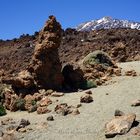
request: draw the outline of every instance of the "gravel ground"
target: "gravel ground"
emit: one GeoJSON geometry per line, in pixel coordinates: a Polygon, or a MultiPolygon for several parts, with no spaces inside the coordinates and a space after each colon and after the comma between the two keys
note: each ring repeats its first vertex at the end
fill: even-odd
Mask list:
{"type": "MultiPolygon", "coordinates": [[[[91,95],[95,101],[88,104],[84,104],[79,108],[80,114],[75,116],[73,115],[62,116],[55,113],[53,110],[56,105],[60,103],[66,103],[69,105],[73,105],[75,106],[80,103],[80,98],[85,92],[68,93],[61,97],[51,97],[54,103],[48,107],[53,111],[49,114],[40,115],[35,114],[37,113],[17,112],[13,113],[9,112],[6,116],[0,118],[3,119],[7,117],[11,117],[16,120],[20,120],[21,118],[28,119],[31,123],[30,127],[34,130],[22,134],[18,132],[17,136],[21,140],[78,140],[106,140],[104,133],[104,127],[106,122],[113,118],[115,110],[118,109],[126,113],[135,113],[139,122],[140,122],[140,107],[131,107],[131,102],[136,99],[140,99],[140,60],[135,62],[122,63],[118,65],[122,68],[123,72],[132,69],[136,70],[139,75],[135,77],[127,76],[114,77],[109,83],[109,84],[105,86],[101,86],[90,90],[94,93],[91,95]],[[54,121],[51,122],[46,120],[49,115],[54,115],[54,121]],[[43,122],[47,122],[47,127],[41,127],[43,122]],[[55,100],[59,100],[58,102],[55,100]]],[[[112,140],[140,140],[140,137],[134,136],[129,134],[117,136],[112,140]]]]}

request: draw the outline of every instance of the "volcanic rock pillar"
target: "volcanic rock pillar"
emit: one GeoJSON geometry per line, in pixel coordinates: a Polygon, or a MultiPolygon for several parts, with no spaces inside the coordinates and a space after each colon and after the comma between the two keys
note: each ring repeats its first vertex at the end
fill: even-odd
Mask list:
{"type": "Polygon", "coordinates": [[[61,64],[59,60],[58,51],[58,47],[60,46],[61,38],[61,25],[57,22],[55,17],[54,16],[50,16],[43,29],[40,31],[38,40],[36,44],[34,52],[31,63],[29,67],[29,70],[32,74],[35,80],[38,87],[45,88],[49,89],[47,88],[57,89],[61,88],[62,83],[63,81],[63,77],[61,73],[61,64]]]}

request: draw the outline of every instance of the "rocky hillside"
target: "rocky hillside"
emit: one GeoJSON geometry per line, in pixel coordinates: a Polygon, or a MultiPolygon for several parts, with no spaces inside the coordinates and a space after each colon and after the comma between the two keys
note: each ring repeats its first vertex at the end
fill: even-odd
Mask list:
{"type": "MultiPolygon", "coordinates": [[[[101,50],[108,53],[112,58],[114,60],[117,62],[122,62],[136,60],[140,60],[140,31],[138,30],[126,29],[115,29],[101,30],[97,30],[89,32],[81,32],[77,31],[74,29],[66,29],[62,34],[62,41],[59,50],[60,61],[64,64],[70,62],[77,62],[86,56],[86,55],[95,50],[101,50]]],[[[38,34],[36,31],[35,35],[31,36],[27,35],[22,36],[18,39],[9,40],[5,41],[0,40],[0,69],[4,69],[7,73],[19,72],[21,69],[25,69],[29,62],[33,53],[33,52],[36,40],[37,41],[38,34]]]]}

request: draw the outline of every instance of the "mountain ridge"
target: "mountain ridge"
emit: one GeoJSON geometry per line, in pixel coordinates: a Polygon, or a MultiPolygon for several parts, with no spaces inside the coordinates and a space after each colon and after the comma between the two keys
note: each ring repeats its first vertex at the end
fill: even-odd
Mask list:
{"type": "Polygon", "coordinates": [[[108,16],[101,18],[102,19],[93,20],[79,24],[76,28],[77,31],[89,31],[102,29],[106,29],[121,28],[125,28],[136,29],[140,30],[140,22],[136,22],[128,20],[122,20],[114,18],[108,16]]]}

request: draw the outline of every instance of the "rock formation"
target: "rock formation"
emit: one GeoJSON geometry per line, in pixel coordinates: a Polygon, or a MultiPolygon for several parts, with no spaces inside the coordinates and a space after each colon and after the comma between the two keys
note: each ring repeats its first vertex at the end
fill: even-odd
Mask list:
{"type": "Polygon", "coordinates": [[[56,20],[54,16],[50,16],[44,27],[39,34],[39,36],[37,44],[36,44],[34,52],[29,70],[33,75],[38,86],[45,88],[60,88],[62,83],[63,79],[61,72],[61,65],[59,60],[58,51],[58,47],[60,46],[61,40],[61,26],[56,20]]]}
{"type": "Polygon", "coordinates": [[[34,89],[35,87],[40,88],[50,89],[48,88],[56,89],[60,89],[63,81],[63,77],[61,73],[61,66],[58,55],[58,47],[60,46],[61,38],[61,25],[57,22],[55,17],[54,16],[50,16],[43,29],[40,31],[37,43],[36,44],[35,49],[33,54],[32,59],[27,69],[21,72],[15,77],[7,77],[2,79],[3,82],[7,84],[11,84],[13,88],[17,90],[18,91],[21,89],[34,89]]]}

